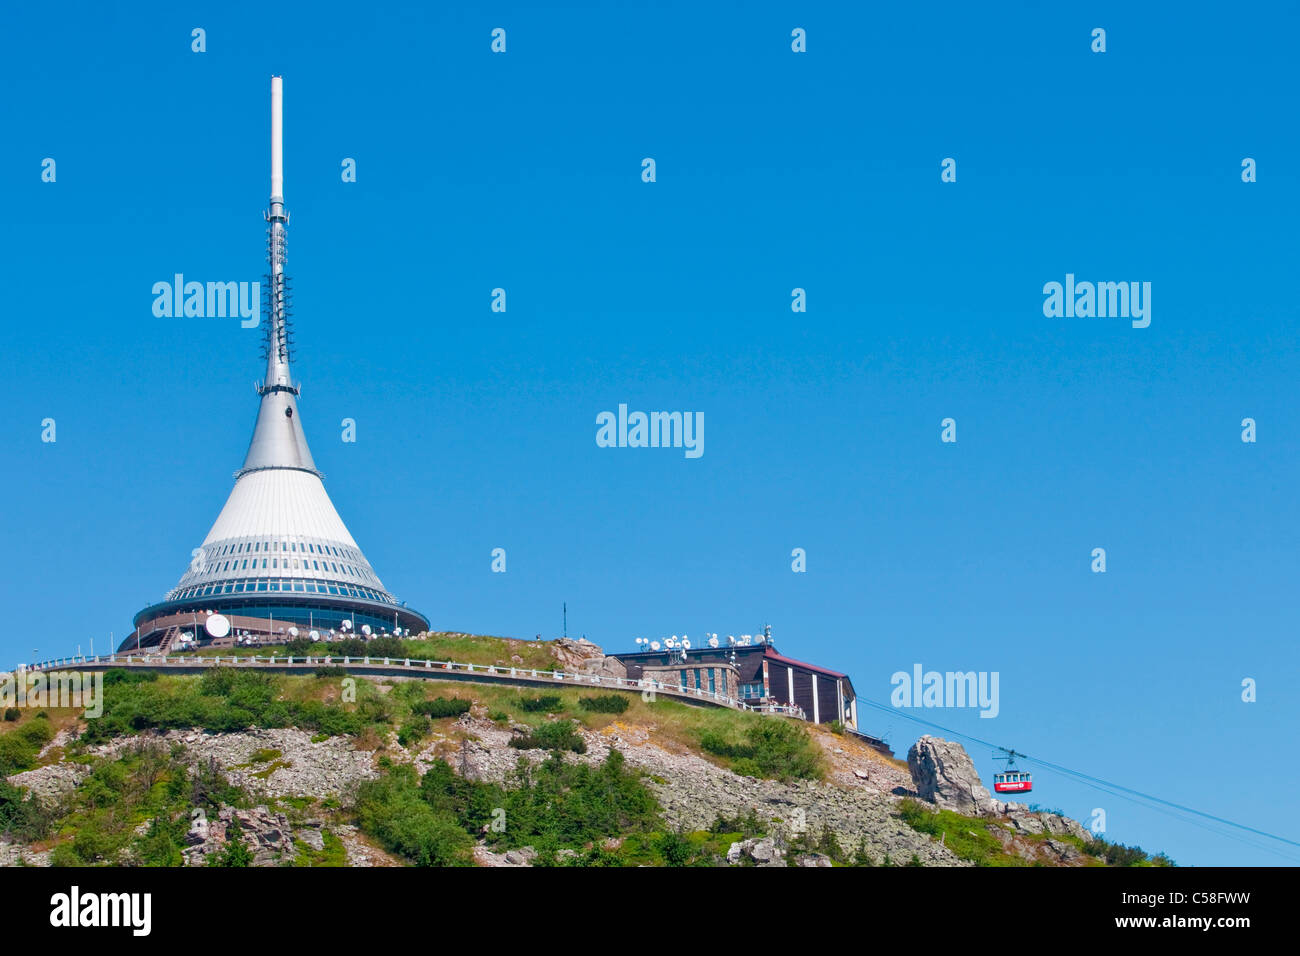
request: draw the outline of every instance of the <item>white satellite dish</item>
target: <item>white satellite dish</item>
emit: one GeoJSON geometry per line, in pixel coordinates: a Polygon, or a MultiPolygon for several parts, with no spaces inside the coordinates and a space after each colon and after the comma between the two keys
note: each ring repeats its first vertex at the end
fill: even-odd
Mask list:
{"type": "Polygon", "coordinates": [[[708,645],[712,648],[716,648],[719,646],[719,642],[718,638],[715,634],[709,638],[708,645]]]}
{"type": "Polygon", "coordinates": [[[660,643],[657,641],[651,641],[650,644],[651,649],[656,651],[660,649],[660,643]]]}
{"type": "Polygon", "coordinates": [[[349,630],[352,628],[353,624],[352,620],[346,619],[342,621],[340,626],[342,630],[349,630]]]}
{"type": "Polygon", "coordinates": [[[290,637],[295,638],[298,636],[299,632],[296,627],[290,627],[287,632],[290,637]]]}
{"type": "Polygon", "coordinates": [[[681,644],[684,649],[688,649],[692,646],[688,638],[683,638],[681,644]]]}
{"type": "Polygon", "coordinates": [[[309,637],[312,642],[316,642],[320,640],[321,634],[316,630],[311,630],[309,633],[309,637]]]}
{"type": "Polygon", "coordinates": [[[372,634],[372,630],[369,624],[364,624],[361,630],[364,635],[369,636],[372,634]]]}

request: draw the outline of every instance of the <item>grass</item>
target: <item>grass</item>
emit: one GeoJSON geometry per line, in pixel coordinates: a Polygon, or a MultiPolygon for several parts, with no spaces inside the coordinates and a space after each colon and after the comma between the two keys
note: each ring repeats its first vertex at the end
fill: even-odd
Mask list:
{"type": "Polygon", "coordinates": [[[944,846],[959,858],[983,866],[1023,866],[1029,864],[1023,858],[1005,851],[1001,842],[987,830],[988,821],[947,810],[934,810],[914,799],[905,799],[899,803],[899,815],[912,829],[942,841],[944,846]]]}
{"type": "Polygon", "coordinates": [[[293,866],[298,867],[342,867],[347,865],[346,849],[338,836],[326,830],[322,832],[323,849],[315,850],[302,841],[295,838],[294,843],[296,853],[293,866]]]}
{"type": "MultiPolygon", "coordinates": [[[[422,660],[450,661],[485,666],[497,666],[544,670],[550,670],[558,666],[551,642],[517,640],[510,638],[449,632],[438,632],[421,639],[404,640],[401,644],[401,657],[422,660]],[[511,661],[513,656],[521,657],[522,662],[511,661]]],[[[258,647],[205,648],[185,653],[205,657],[218,657],[286,656],[283,645],[266,645],[258,647]]],[[[338,651],[326,642],[313,645],[312,657],[331,655],[338,656],[338,651]]]]}

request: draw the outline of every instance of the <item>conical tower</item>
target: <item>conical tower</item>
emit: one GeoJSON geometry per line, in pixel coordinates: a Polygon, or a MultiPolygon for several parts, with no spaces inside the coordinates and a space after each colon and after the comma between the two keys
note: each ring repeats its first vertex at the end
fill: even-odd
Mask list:
{"type": "Polygon", "coordinates": [[[259,388],[260,406],[250,445],[227,502],[176,587],[159,603],[139,611],[123,650],[166,643],[182,629],[207,637],[204,625],[209,613],[221,613],[237,632],[281,635],[289,626],[340,631],[346,620],[354,631],[428,630],[428,619],[397,601],[384,587],[339,516],[324,487],[307,444],[297,408],[299,392],[290,375],[290,290],[285,272],[288,217],[283,198],[282,129],[282,80],[272,77],[272,173],[267,235],[269,267],[264,297],[266,374],[259,388]]]}

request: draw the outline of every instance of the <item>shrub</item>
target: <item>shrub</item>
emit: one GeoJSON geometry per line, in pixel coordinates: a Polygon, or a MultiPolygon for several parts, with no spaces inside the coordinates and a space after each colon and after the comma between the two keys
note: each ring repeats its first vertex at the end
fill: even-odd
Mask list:
{"type": "Polygon", "coordinates": [[[404,748],[408,748],[424,739],[432,729],[432,723],[429,717],[423,714],[417,714],[401,726],[398,733],[398,742],[404,748]]]}
{"type": "Polygon", "coordinates": [[[288,656],[292,656],[296,658],[306,657],[313,654],[316,648],[316,643],[305,637],[298,637],[285,644],[283,648],[283,653],[288,656]]]}
{"type": "Polygon", "coordinates": [[[541,695],[534,697],[524,697],[520,699],[520,706],[523,711],[532,713],[543,712],[553,712],[561,709],[562,701],[560,695],[541,695]]]}
{"type": "Polygon", "coordinates": [[[751,807],[744,816],[726,817],[719,814],[710,828],[710,832],[717,834],[732,833],[739,833],[744,840],[767,835],[767,828],[759,819],[755,810],[751,807]]]}
{"type": "Polygon", "coordinates": [[[22,842],[29,842],[44,837],[48,831],[51,821],[51,815],[39,801],[29,794],[25,794],[17,787],[0,778],[0,835],[10,836],[22,842]]]}
{"type": "Polygon", "coordinates": [[[471,701],[462,699],[437,697],[430,700],[418,701],[412,705],[412,709],[431,718],[442,718],[459,716],[468,712],[471,707],[471,701]]]}
{"type": "Polygon", "coordinates": [[[529,733],[512,737],[508,745],[517,749],[544,749],[556,751],[571,751],[579,754],[586,753],[586,743],[576,731],[573,723],[568,720],[558,720],[539,725],[529,733]]]}
{"type": "Polygon", "coordinates": [[[671,831],[661,835],[656,842],[656,848],[668,866],[685,866],[690,862],[694,854],[692,844],[679,832],[671,831]]]}
{"type": "Polygon", "coordinates": [[[592,712],[622,714],[628,709],[630,701],[626,696],[617,694],[611,694],[591,697],[583,697],[578,701],[582,709],[592,712]]]}
{"type": "Polygon", "coordinates": [[[314,675],[319,678],[326,678],[343,677],[348,673],[345,667],[334,665],[317,667],[314,671],[314,675]]]}
{"type": "Polygon", "coordinates": [[[223,850],[210,855],[212,865],[229,868],[239,868],[251,866],[252,856],[243,840],[242,829],[237,818],[232,816],[225,835],[226,844],[223,850]]]}
{"type": "Polygon", "coordinates": [[[10,707],[5,709],[3,717],[4,721],[9,722],[15,722],[19,720],[21,716],[21,713],[19,709],[15,707],[10,707]]]}
{"type": "Polygon", "coordinates": [[[793,722],[778,718],[762,717],[752,722],[745,732],[745,744],[734,744],[718,733],[707,732],[702,735],[700,747],[707,752],[730,761],[731,769],[738,774],[786,780],[794,778],[814,778],[819,775],[820,767],[816,750],[806,730],[793,722]]]}
{"type": "Polygon", "coordinates": [[[53,736],[53,729],[47,719],[37,716],[27,723],[19,726],[10,732],[0,736],[0,777],[30,769],[34,766],[41,749],[53,736]]]}
{"type": "Polygon", "coordinates": [[[127,684],[151,683],[157,681],[159,674],[153,671],[143,671],[129,670],[125,668],[110,668],[104,672],[104,685],[109,686],[127,684]]]}
{"type": "Polygon", "coordinates": [[[1175,866],[1174,862],[1162,853],[1152,857],[1139,846],[1130,846],[1114,843],[1099,838],[1089,841],[1084,847],[1085,852],[1101,859],[1111,866],[1125,867],[1145,865],[1162,866],[1175,866]]]}
{"type": "Polygon", "coordinates": [[[467,865],[472,841],[451,812],[437,810],[422,798],[414,769],[408,765],[389,766],[380,778],[363,782],[358,790],[356,813],[361,828],[377,838],[386,849],[407,857],[420,866],[444,866],[467,865]]]}

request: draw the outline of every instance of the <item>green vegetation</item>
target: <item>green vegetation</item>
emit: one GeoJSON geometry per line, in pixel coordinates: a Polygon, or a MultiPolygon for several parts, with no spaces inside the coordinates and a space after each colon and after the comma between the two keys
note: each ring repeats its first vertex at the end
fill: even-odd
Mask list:
{"type": "Polygon", "coordinates": [[[722,734],[711,732],[703,733],[699,745],[706,752],[720,758],[737,774],[783,780],[815,778],[821,774],[820,758],[814,743],[804,727],[787,719],[767,717],[751,721],[744,732],[744,743],[735,743],[722,734]]]}
{"type": "Polygon", "coordinates": [[[529,713],[553,712],[561,709],[562,699],[559,695],[551,694],[532,697],[521,697],[518,702],[521,709],[529,713]]]}
{"type": "Polygon", "coordinates": [[[451,717],[457,717],[468,712],[472,708],[469,700],[453,698],[436,697],[429,700],[420,700],[412,705],[414,710],[428,717],[436,719],[451,717]]]}
{"type": "Polygon", "coordinates": [[[481,666],[515,667],[522,669],[553,670],[557,665],[552,643],[466,634],[436,633],[415,639],[402,639],[386,636],[366,640],[356,637],[328,642],[314,642],[301,637],[285,644],[250,647],[207,648],[187,653],[202,657],[291,656],[296,658],[321,657],[362,659],[368,656],[372,659],[450,661],[481,666]]]}
{"type": "Polygon", "coordinates": [[[537,725],[530,733],[513,737],[509,740],[509,746],[518,749],[545,749],[555,751],[570,751],[581,754],[587,751],[586,743],[576,730],[573,721],[562,719],[537,725]]]}
{"type": "MultiPolygon", "coordinates": [[[[942,840],[947,849],[960,858],[980,865],[995,866],[1025,866],[1032,862],[1017,854],[1008,852],[989,829],[990,821],[964,815],[948,810],[936,810],[914,799],[905,799],[899,803],[899,816],[913,829],[942,840]]],[[[1030,834],[1018,833],[1017,838],[1033,842],[1041,842],[1049,838],[1074,845],[1100,863],[1116,866],[1174,866],[1174,862],[1164,855],[1150,856],[1140,848],[1107,843],[1103,840],[1084,841],[1070,834],[1030,834]]],[[[1062,815],[1059,811],[1042,811],[1062,815]]]]}
{"type": "Polygon", "coordinates": [[[523,758],[504,785],[463,779],[444,761],[436,761],[419,780],[413,766],[385,764],[381,778],[361,785],[355,809],[360,827],[389,849],[420,865],[459,865],[468,863],[475,836],[482,835],[497,850],[531,846],[538,852],[537,863],[550,866],[563,862],[596,865],[625,865],[626,857],[605,848],[605,842],[631,834],[654,835],[660,826],[659,807],[638,774],[626,768],[621,754],[615,750],[598,766],[566,762],[554,755],[535,767],[523,758]]]}
{"type": "Polygon", "coordinates": [[[199,810],[213,816],[225,805],[246,805],[247,795],[229,783],[214,761],[191,771],[180,749],[168,749],[156,742],[140,742],[115,759],[102,759],[94,763],[90,773],[71,795],[56,819],[51,819],[44,832],[60,841],[51,852],[51,864],[65,866],[136,863],[157,866],[179,866],[192,811],[199,810]],[[137,837],[136,829],[147,822],[147,830],[137,837]]]}
{"type": "Polygon", "coordinates": [[[33,768],[36,764],[40,751],[54,737],[54,731],[49,719],[38,715],[0,736],[0,778],[33,768]]]}
{"type": "Polygon", "coordinates": [[[630,701],[627,695],[621,694],[609,694],[605,695],[584,697],[579,699],[579,705],[584,711],[599,713],[624,714],[630,705],[630,701]]]}
{"type": "Polygon", "coordinates": [[[28,842],[43,838],[49,830],[53,815],[31,795],[24,795],[23,791],[0,777],[0,835],[22,842],[28,842]]]}
{"type": "Polygon", "coordinates": [[[1109,865],[1122,867],[1137,866],[1171,867],[1176,866],[1175,862],[1163,853],[1152,856],[1138,846],[1127,846],[1122,844],[1112,843],[1097,837],[1083,845],[1084,851],[1104,861],[1109,865]]]}
{"type": "Polygon", "coordinates": [[[385,708],[376,693],[362,694],[359,687],[357,705],[351,708],[314,699],[292,699],[285,691],[291,686],[300,686],[301,678],[290,678],[261,671],[214,667],[199,677],[162,677],[149,673],[155,680],[105,680],[104,713],[98,720],[88,721],[82,740],[91,744],[149,729],[181,729],[197,727],[214,732],[242,731],[250,727],[296,727],[329,735],[360,734],[368,725],[386,720],[385,708]]]}
{"type": "Polygon", "coordinates": [[[959,858],[981,865],[1026,865],[1026,861],[1016,855],[1005,852],[1002,844],[987,828],[987,821],[963,815],[950,810],[935,810],[917,800],[908,798],[899,803],[899,815],[912,829],[941,840],[946,848],[959,858]]]}

